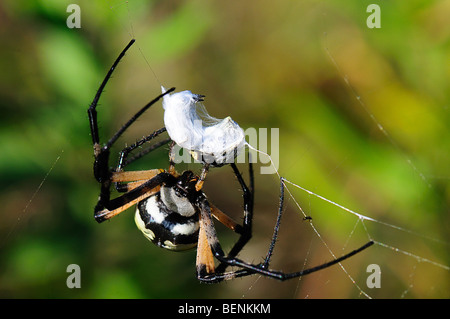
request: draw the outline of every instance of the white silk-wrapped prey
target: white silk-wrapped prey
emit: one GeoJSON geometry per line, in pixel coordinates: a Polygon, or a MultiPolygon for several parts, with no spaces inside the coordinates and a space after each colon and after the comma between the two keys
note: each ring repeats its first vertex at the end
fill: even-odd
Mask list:
{"type": "MultiPolygon", "coordinates": [[[[216,166],[232,163],[236,157],[245,145],[245,137],[243,129],[229,117],[222,119],[218,119],[210,116],[202,104],[204,95],[194,94],[190,91],[179,92],[165,95],[163,99],[164,117],[164,123],[170,138],[180,146],[190,151],[193,158],[198,161],[216,166]]],[[[163,93],[167,90],[163,87],[161,87],[163,93]]]]}

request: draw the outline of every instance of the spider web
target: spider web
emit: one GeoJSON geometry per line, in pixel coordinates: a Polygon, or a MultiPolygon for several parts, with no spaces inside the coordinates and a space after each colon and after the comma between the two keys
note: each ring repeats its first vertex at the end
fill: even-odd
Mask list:
{"type": "MultiPolygon", "coordinates": [[[[426,274],[418,272],[417,268],[424,265],[428,266],[423,268],[430,272],[436,271],[442,274],[444,278],[448,278],[450,267],[444,259],[439,259],[439,254],[428,257],[421,255],[420,249],[414,250],[413,246],[408,245],[406,249],[389,242],[387,237],[372,234],[380,232],[369,230],[369,224],[374,224],[377,229],[383,228],[393,233],[400,233],[400,236],[407,236],[409,240],[430,247],[439,247],[444,253],[448,251],[450,244],[447,240],[399,225],[374,218],[344,206],[320,194],[316,193],[281,175],[269,154],[248,145],[250,150],[265,155],[279,178],[283,178],[282,182],[299,215],[305,220],[310,218],[300,203],[299,196],[291,190],[298,190],[321,201],[337,208],[342,213],[353,215],[356,220],[342,248],[342,254],[355,233],[356,229],[361,228],[369,240],[386,252],[406,256],[413,263],[404,288],[395,295],[388,296],[395,298],[409,298],[414,289],[415,280],[419,281],[426,279],[426,274]]],[[[364,101],[351,84],[347,75],[343,73],[335,59],[325,43],[324,48],[330,60],[337,70],[351,94],[370,119],[376,128],[402,157],[404,162],[423,184],[429,189],[433,187],[426,175],[415,165],[413,160],[406,154],[402,150],[395,140],[367,107],[364,101]]],[[[340,268],[349,281],[359,293],[359,296],[371,299],[373,289],[367,287],[365,282],[355,280],[354,275],[348,271],[343,263],[339,263],[340,268]]],[[[329,245],[327,239],[312,221],[308,223],[317,238],[333,259],[339,258],[339,254],[329,245]]],[[[303,265],[303,269],[307,268],[308,258],[311,252],[310,244],[303,265]]],[[[445,297],[448,293],[448,287],[445,283],[442,294],[438,297],[445,297]]],[[[261,275],[247,290],[249,293],[261,278],[261,275]]],[[[430,283],[430,291],[434,290],[434,286],[440,286],[436,283],[430,283]]],[[[293,296],[299,297],[297,288],[293,296]]],[[[302,297],[309,298],[309,294],[305,293],[302,297]]],[[[246,298],[248,294],[244,293],[241,297],[246,298]]],[[[302,278],[298,279],[299,286],[302,278]]],[[[326,33],[324,37],[326,43],[326,33]]]]}
{"type": "MultiPolygon", "coordinates": [[[[373,223],[382,227],[402,232],[421,241],[434,243],[448,248],[449,243],[438,238],[422,234],[419,232],[367,216],[341,205],[319,194],[313,192],[289,180],[283,178],[282,182],[291,200],[295,203],[295,207],[305,220],[308,216],[291,190],[292,188],[300,190],[309,195],[317,198],[322,201],[338,208],[345,213],[351,214],[356,217],[356,221],[344,245],[343,251],[353,236],[356,229],[361,225],[365,232],[369,241],[373,241],[375,245],[396,253],[401,254],[415,261],[414,265],[409,276],[410,282],[403,292],[397,297],[401,298],[405,298],[410,290],[414,288],[414,278],[416,275],[417,264],[426,264],[446,272],[450,271],[450,267],[442,262],[426,258],[417,253],[399,248],[386,242],[382,239],[378,240],[377,237],[373,237],[366,226],[366,223],[373,223]]],[[[370,299],[372,298],[370,290],[357,282],[342,263],[339,263],[339,267],[354,287],[358,290],[360,295],[370,299]]],[[[328,244],[326,239],[322,236],[320,231],[315,227],[312,221],[309,225],[319,240],[329,253],[334,260],[339,257],[328,244]]],[[[269,154],[260,151],[250,146],[251,149],[268,157],[274,168],[276,168],[269,154]]],[[[305,258],[302,270],[306,268],[306,266],[310,252],[311,245],[305,258]]],[[[380,123],[376,124],[388,136],[386,131],[382,127],[380,123]]],[[[408,164],[412,166],[415,171],[418,169],[407,159],[408,164]]],[[[423,179],[424,177],[423,173],[417,172],[423,179]]],[[[261,275],[254,283],[255,285],[261,277],[261,275]]],[[[249,292],[253,287],[253,285],[248,288],[249,292]]],[[[277,170],[277,176],[282,177],[277,170]]],[[[245,292],[242,297],[246,298],[245,292]]]]}

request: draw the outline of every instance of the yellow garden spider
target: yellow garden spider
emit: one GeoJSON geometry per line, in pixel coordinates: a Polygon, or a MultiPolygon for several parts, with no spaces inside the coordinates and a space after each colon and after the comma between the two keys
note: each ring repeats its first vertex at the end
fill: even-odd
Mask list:
{"type": "MultiPolygon", "coordinates": [[[[110,149],[120,136],[149,108],[165,95],[174,92],[174,87],[166,91],[148,103],[119,129],[104,145],[100,145],[96,108],[101,95],[114,70],[134,41],[133,39],[123,50],[112,65],[100,86],[88,110],[89,119],[94,151],[94,176],[101,185],[99,198],[94,210],[95,220],[100,223],[113,217],[130,207],[136,204],[137,208],[135,218],[138,227],[148,239],[160,247],[175,251],[180,251],[197,247],[197,258],[196,262],[197,276],[200,281],[214,283],[239,277],[257,274],[281,280],[302,276],[336,264],[354,255],[370,246],[371,242],[339,258],[318,266],[298,272],[286,273],[269,269],[269,264],[277,238],[282,216],[284,196],[284,186],[282,178],[279,209],[274,231],[267,255],[260,264],[250,264],[236,257],[252,236],[253,204],[254,183],[252,165],[249,160],[249,169],[250,187],[247,186],[235,163],[230,164],[243,192],[244,209],[242,226],[237,223],[208,201],[207,197],[198,185],[200,177],[188,170],[180,174],[175,171],[174,156],[174,143],[167,139],[152,145],[129,158],[131,153],[167,130],[163,127],[120,151],[118,163],[115,169],[109,169],[110,149]],[[124,171],[125,166],[146,155],[155,149],[170,142],[168,170],[158,169],[139,171],[124,171]],[[226,255],[222,249],[217,236],[212,217],[241,236],[226,255]],[[113,184],[117,191],[125,193],[111,200],[111,188],[113,184]],[[226,272],[232,266],[238,269],[226,272]],[[219,263],[216,268],[214,257],[219,263]]],[[[198,95],[199,100],[204,96],[198,95]]]]}

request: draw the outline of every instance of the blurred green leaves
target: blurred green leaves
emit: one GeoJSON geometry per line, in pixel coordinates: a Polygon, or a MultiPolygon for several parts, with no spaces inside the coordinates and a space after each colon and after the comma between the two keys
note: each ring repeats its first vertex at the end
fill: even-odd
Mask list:
{"type": "Polygon", "coordinates": [[[92,93],[99,81],[98,75],[102,73],[98,65],[93,59],[93,52],[79,36],[75,33],[68,33],[64,30],[50,30],[39,40],[40,61],[49,86],[59,95],[69,100],[74,102],[72,107],[67,106],[64,110],[66,112],[71,112],[70,117],[78,118],[81,111],[86,109],[86,101],[92,98],[92,93]]]}
{"type": "Polygon", "coordinates": [[[213,22],[213,17],[208,4],[198,2],[194,1],[190,1],[180,6],[163,20],[156,24],[151,30],[144,33],[139,38],[143,52],[148,52],[151,57],[152,63],[159,63],[163,61],[171,61],[179,58],[183,55],[188,54],[195,48],[199,46],[201,42],[205,37],[213,22]]]}

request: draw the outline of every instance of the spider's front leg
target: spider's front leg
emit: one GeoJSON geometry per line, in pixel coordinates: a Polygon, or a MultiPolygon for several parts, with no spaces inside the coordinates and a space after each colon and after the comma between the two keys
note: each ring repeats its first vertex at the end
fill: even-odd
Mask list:
{"type": "Polygon", "coordinates": [[[110,190],[112,173],[109,168],[109,157],[110,153],[109,148],[105,146],[101,147],[98,142],[94,142],[94,154],[95,158],[93,167],[94,175],[95,179],[101,184],[100,192],[98,200],[94,210],[94,214],[96,214],[107,207],[105,206],[109,203],[111,191],[110,190]]]}
{"type": "Polygon", "coordinates": [[[161,184],[161,177],[159,173],[148,181],[143,181],[133,185],[132,189],[127,193],[117,198],[111,200],[111,183],[116,182],[114,178],[119,181],[123,180],[124,176],[118,176],[109,169],[109,165],[110,149],[120,136],[149,108],[165,95],[173,91],[176,88],[171,88],[148,103],[142,108],[121,127],[108,141],[103,147],[100,142],[96,108],[106,85],[110,79],[113,72],[130,47],[132,46],[135,41],[133,38],[122,51],[112,65],[98,89],[94,98],[87,111],[89,119],[92,140],[94,151],[94,175],[96,179],[101,185],[100,195],[94,211],[94,217],[100,222],[111,217],[127,208],[136,202],[144,196],[148,196],[154,190],[147,187],[154,184],[153,188],[161,184]],[[112,215],[111,211],[117,212],[112,215]]]}
{"type": "Polygon", "coordinates": [[[157,143],[155,143],[149,147],[141,151],[129,159],[128,157],[135,149],[139,148],[146,143],[151,141],[162,133],[167,130],[163,127],[133,144],[123,149],[119,154],[119,158],[117,166],[112,177],[116,190],[120,192],[126,192],[140,185],[143,181],[153,177],[158,173],[164,170],[152,170],[123,172],[124,167],[154,150],[170,142],[170,139],[165,139],[157,143]],[[122,182],[131,182],[125,184],[122,182]]]}

